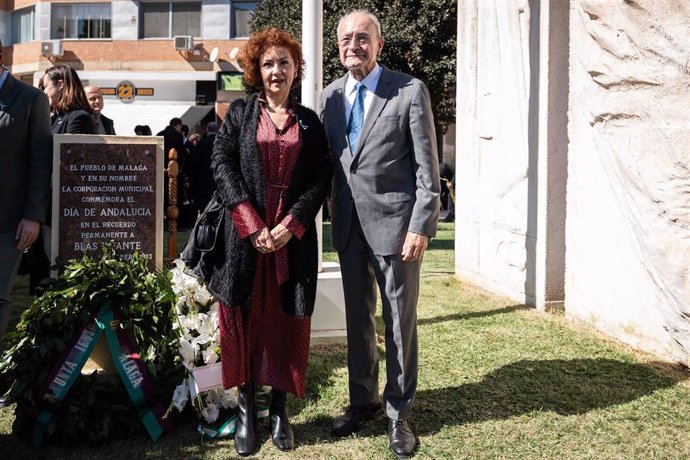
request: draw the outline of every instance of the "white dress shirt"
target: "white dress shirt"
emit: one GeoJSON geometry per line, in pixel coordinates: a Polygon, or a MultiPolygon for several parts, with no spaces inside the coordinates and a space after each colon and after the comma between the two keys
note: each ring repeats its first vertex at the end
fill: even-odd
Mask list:
{"type": "MultiPolygon", "coordinates": [[[[364,113],[364,120],[365,120],[374,97],[375,92],[379,82],[382,71],[382,67],[377,64],[361,82],[366,89],[363,91],[364,113]]],[[[349,74],[345,84],[345,99],[344,103],[345,109],[345,120],[349,120],[350,115],[356,96],[355,85],[359,82],[349,74]]]]}

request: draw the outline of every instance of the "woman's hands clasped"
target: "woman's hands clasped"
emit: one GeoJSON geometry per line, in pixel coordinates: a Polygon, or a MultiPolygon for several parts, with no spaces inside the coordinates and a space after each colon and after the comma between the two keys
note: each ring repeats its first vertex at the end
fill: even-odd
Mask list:
{"type": "Polygon", "coordinates": [[[275,250],[279,250],[288,243],[288,241],[292,238],[293,234],[285,228],[282,224],[279,224],[271,230],[271,235],[273,239],[275,250]]]}
{"type": "Polygon", "coordinates": [[[282,224],[279,224],[270,231],[267,226],[249,236],[255,249],[261,253],[270,253],[281,249],[292,238],[292,233],[285,228],[282,224]]]}
{"type": "Polygon", "coordinates": [[[250,235],[250,239],[254,248],[258,251],[262,253],[269,253],[275,251],[275,245],[271,233],[267,227],[265,227],[250,235]]]}

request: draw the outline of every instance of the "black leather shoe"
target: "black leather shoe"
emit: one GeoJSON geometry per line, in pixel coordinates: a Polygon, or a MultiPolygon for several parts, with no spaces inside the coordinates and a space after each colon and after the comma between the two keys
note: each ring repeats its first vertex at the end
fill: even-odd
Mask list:
{"type": "Polygon", "coordinates": [[[360,430],[367,421],[371,420],[380,414],[382,409],[382,404],[378,401],[366,405],[358,406],[352,405],[349,407],[344,415],[336,419],[332,427],[332,434],[337,437],[346,437],[360,430]]]}
{"type": "Polygon", "coordinates": [[[235,445],[237,453],[241,456],[251,455],[256,450],[256,438],[257,426],[255,402],[255,387],[253,383],[248,383],[239,388],[237,416],[235,438],[235,445]]]}
{"type": "Polygon", "coordinates": [[[286,407],[286,392],[273,389],[272,392],[272,397],[269,409],[271,433],[272,442],[280,451],[288,451],[294,449],[294,438],[293,431],[290,424],[286,407]]]}
{"type": "Polygon", "coordinates": [[[392,453],[399,459],[407,459],[413,454],[417,446],[418,442],[417,438],[408,420],[395,420],[388,418],[389,447],[392,453]]]}

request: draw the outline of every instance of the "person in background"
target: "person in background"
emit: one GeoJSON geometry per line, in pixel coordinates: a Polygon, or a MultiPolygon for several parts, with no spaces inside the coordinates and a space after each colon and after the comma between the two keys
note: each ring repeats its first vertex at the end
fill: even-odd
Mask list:
{"type": "Polygon", "coordinates": [[[198,133],[194,133],[187,137],[187,141],[185,143],[185,147],[186,147],[188,151],[190,151],[196,148],[199,141],[200,141],[201,137],[198,133]]]}
{"type": "Polygon", "coordinates": [[[53,134],[96,134],[96,127],[92,116],[92,112],[79,76],[75,70],[65,65],[58,65],[47,69],[40,82],[40,87],[48,98],[51,110],[52,130],[53,134]]]}
{"type": "Polygon", "coordinates": [[[342,17],[337,28],[337,40],[341,61],[348,73],[331,84],[322,92],[321,114],[334,156],[334,172],[331,196],[332,243],[339,255],[345,299],[348,351],[348,370],[350,405],[345,414],[334,421],[332,432],[335,437],[349,436],[381,412],[378,377],[379,365],[375,316],[377,303],[376,284],[381,294],[385,328],[386,382],[383,395],[388,423],[389,449],[397,458],[408,458],[419,444],[409,420],[417,386],[418,373],[417,308],[422,258],[431,237],[435,237],[440,207],[439,194],[440,190],[436,140],[429,93],[422,81],[408,75],[387,69],[377,63],[384,44],[378,19],[367,10],[357,10],[342,17]]]}
{"type": "MultiPolygon", "coordinates": [[[[90,106],[80,79],[76,71],[71,67],[64,65],[57,65],[46,70],[39,85],[48,99],[51,111],[51,130],[53,134],[96,134],[96,129],[90,106]]],[[[33,258],[33,263],[30,270],[30,291],[34,294],[40,294],[39,286],[42,280],[48,277],[50,272],[50,262],[48,258],[50,254],[50,213],[45,219],[41,229],[39,240],[32,246],[33,258]]]]}
{"type": "Polygon", "coordinates": [[[170,149],[175,148],[178,154],[178,160],[184,149],[184,140],[182,132],[182,120],[176,117],[171,119],[168,126],[164,129],[156,134],[158,136],[163,136],[164,140],[164,154],[167,160],[170,149]]]}
{"type": "Polygon", "coordinates": [[[274,28],[251,35],[240,56],[246,82],[260,92],[232,103],[215,141],[211,165],[217,189],[231,218],[225,218],[223,250],[212,253],[214,270],[207,281],[208,290],[219,300],[223,387],[228,388],[239,386],[239,400],[235,445],[238,455],[250,455],[257,447],[255,385],[267,385],[273,387],[269,411],[272,443],[280,450],[294,449],[294,435],[287,415],[286,392],[301,397],[305,395],[311,319],[315,301],[318,259],[317,234],[314,221],[328,190],[332,169],[327,140],[318,116],[311,110],[297,103],[289,92],[301,82],[304,66],[300,43],[287,33],[274,28]]]}
{"type": "Polygon", "coordinates": [[[187,125],[183,124],[182,125],[180,131],[181,135],[182,133],[183,140],[183,144],[186,144],[189,134],[189,128],[187,125]]]}
{"type": "MultiPolygon", "coordinates": [[[[177,181],[182,181],[182,198],[180,202],[179,228],[192,228],[197,216],[191,190],[192,187],[190,173],[191,162],[192,162],[197,153],[197,147],[201,137],[198,133],[192,133],[187,138],[185,144],[186,154],[184,163],[181,165],[180,174],[177,181]]],[[[211,181],[208,175],[206,181],[211,181]]]]}
{"type": "MultiPolygon", "coordinates": [[[[155,135],[164,137],[164,165],[165,170],[164,177],[164,213],[167,218],[167,210],[169,206],[169,192],[167,167],[169,160],[169,156],[170,150],[174,148],[177,154],[178,171],[182,171],[186,157],[186,149],[184,146],[184,140],[181,132],[183,124],[181,118],[173,117],[170,121],[168,126],[163,130],[155,135]]],[[[183,181],[178,180],[177,195],[177,205],[178,209],[182,203],[183,181]]]]}
{"type": "Polygon", "coordinates": [[[454,197],[455,175],[455,168],[451,165],[442,161],[439,165],[441,190],[440,198],[441,200],[441,221],[450,222],[454,221],[454,197]]]}
{"type": "Polygon", "coordinates": [[[189,176],[191,197],[194,204],[194,214],[195,216],[204,210],[210,200],[212,195],[216,188],[215,182],[213,179],[211,169],[211,157],[216,137],[218,126],[216,122],[211,122],[207,125],[205,134],[200,140],[194,153],[189,160],[189,176]]]}
{"type": "Polygon", "coordinates": [[[151,136],[152,132],[151,128],[147,125],[136,125],[134,129],[135,135],[140,136],[151,136]]]}
{"type": "MultiPolygon", "coordinates": [[[[0,146],[0,240],[0,354],[3,348],[3,338],[7,329],[12,305],[11,300],[12,287],[23,253],[39,236],[40,227],[50,213],[51,197],[49,192],[52,166],[52,140],[49,102],[41,91],[16,79],[2,66],[3,50],[0,42],[0,146]]],[[[0,381],[0,395],[7,389],[0,381]]]]}
{"type": "MultiPolygon", "coordinates": [[[[3,49],[0,41],[0,324],[0,356],[4,349],[3,342],[12,310],[12,288],[23,254],[38,238],[42,224],[50,212],[50,176],[53,165],[53,136],[50,131],[50,107],[46,98],[39,90],[16,79],[2,65],[3,49]]],[[[13,384],[0,374],[0,407],[6,407],[5,394],[13,384]]]]}
{"type": "Polygon", "coordinates": [[[107,117],[101,113],[104,105],[104,100],[102,91],[97,86],[91,85],[87,85],[84,89],[88,101],[91,108],[97,134],[108,135],[115,135],[114,125],[113,120],[107,117]]]}

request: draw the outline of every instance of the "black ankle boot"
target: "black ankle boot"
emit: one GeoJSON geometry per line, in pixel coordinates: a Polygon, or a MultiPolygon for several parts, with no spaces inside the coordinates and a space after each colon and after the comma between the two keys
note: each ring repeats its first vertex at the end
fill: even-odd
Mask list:
{"type": "Polygon", "coordinates": [[[286,451],[294,449],[294,435],[288,417],[286,406],[286,392],[273,389],[272,392],[272,397],[269,410],[270,417],[271,435],[273,443],[279,450],[286,451]]]}
{"type": "Polygon", "coordinates": [[[255,385],[251,382],[249,382],[239,388],[237,416],[235,438],[235,444],[237,453],[242,456],[252,455],[256,448],[256,438],[257,426],[255,400],[255,385]]]}

